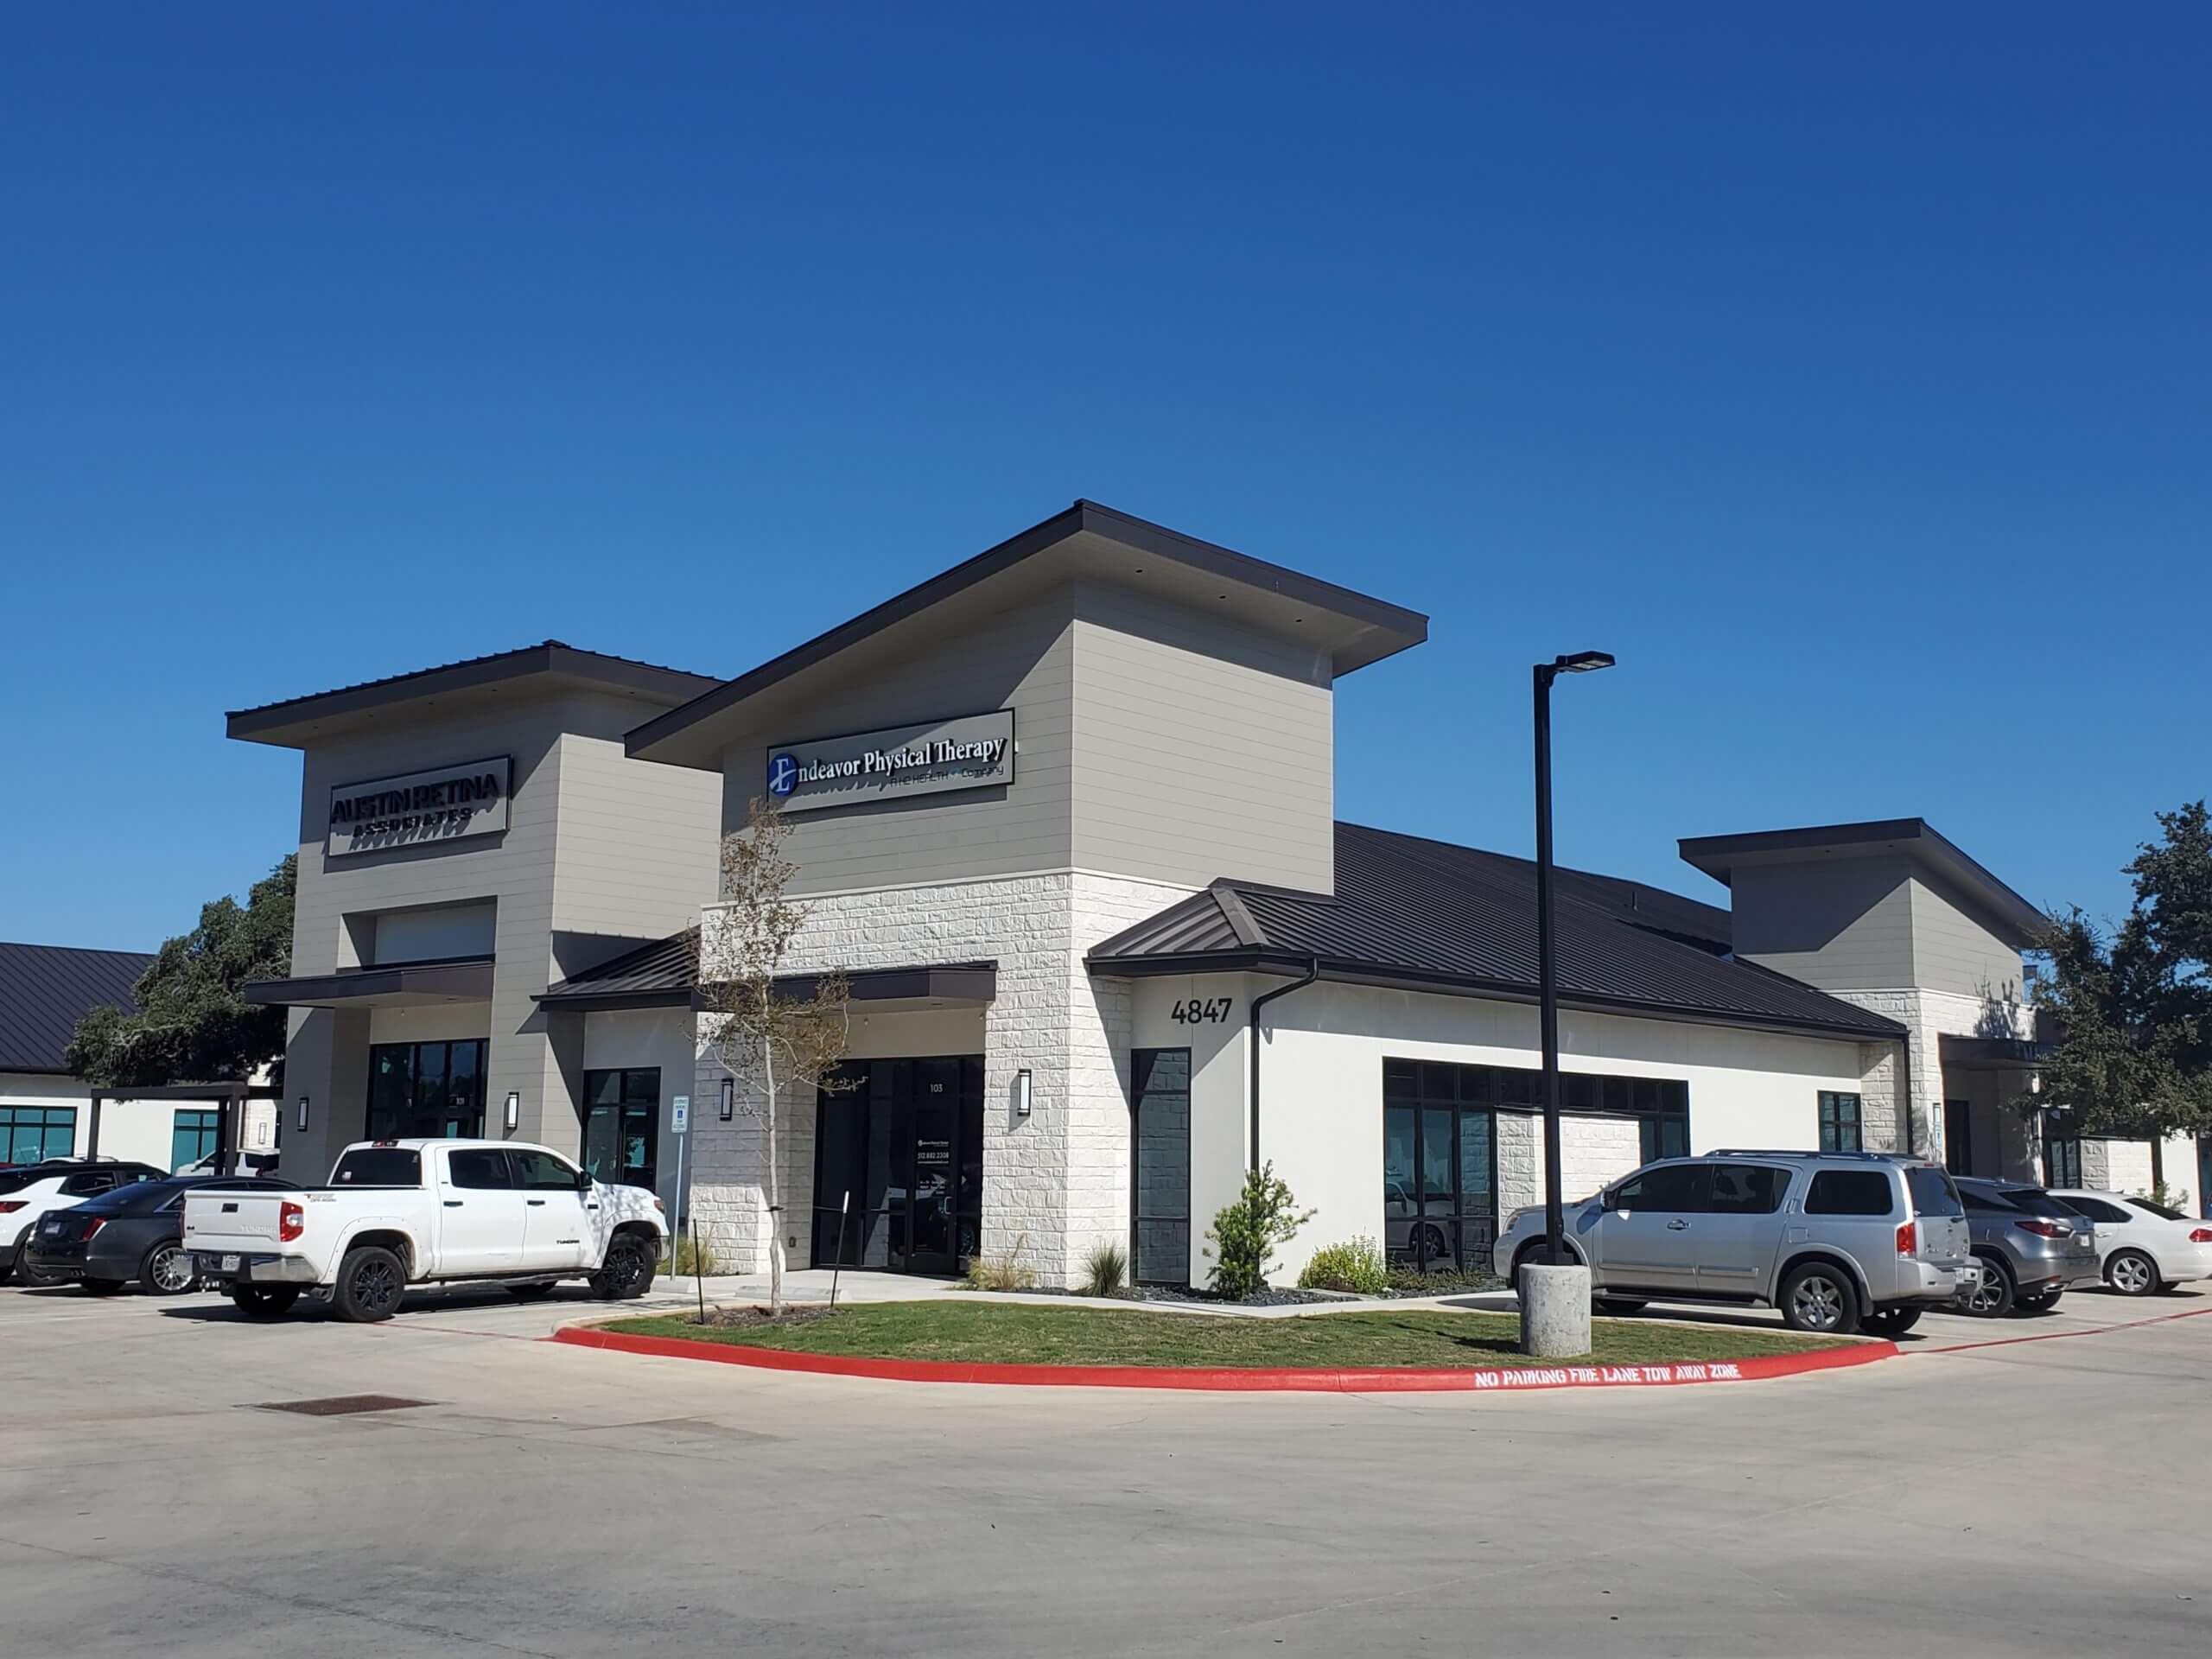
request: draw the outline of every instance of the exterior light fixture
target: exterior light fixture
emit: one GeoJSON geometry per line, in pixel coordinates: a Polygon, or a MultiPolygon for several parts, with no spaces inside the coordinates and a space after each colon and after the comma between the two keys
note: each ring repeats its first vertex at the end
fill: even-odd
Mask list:
{"type": "Polygon", "coordinates": [[[1612,654],[1601,652],[1591,651],[1557,657],[1551,666],[1555,672],[1578,673],[1599,671],[1614,666],[1617,660],[1612,654]]]}
{"type": "Polygon", "coordinates": [[[1031,1115],[1033,1105],[1033,1075],[1029,1069],[1022,1069],[1016,1071],[1014,1085],[1014,1106],[1016,1116],[1026,1118],[1031,1115]]]}
{"type": "Polygon", "coordinates": [[[505,1126],[507,1131],[512,1132],[518,1128],[519,1118],[519,1093],[512,1091],[506,1095],[505,1103],[505,1126]]]}
{"type": "Polygon", "coordinates": [[[719,1117],[721,1122],[730,1122],[734,1118],[734,1078],[727,1076],[721,1080],[719,1117]]]}
{"type": "Polygon", "coordinates": [[[305,1132],[308,1128],[310,1110],[310,1097],[303,1093],[298,1098],[296,1104],[296,1128],[299,1132],[305,1132]]]}

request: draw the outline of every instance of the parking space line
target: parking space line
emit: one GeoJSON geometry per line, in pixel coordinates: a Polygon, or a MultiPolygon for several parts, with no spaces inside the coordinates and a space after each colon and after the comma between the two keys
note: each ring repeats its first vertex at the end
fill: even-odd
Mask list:
{"type": "Polygon", "coordinates": [[[2111,1333],[2212,1315],[2212,1308],[2200,1308],[2085,1329],[2043,1332],[1930,1347],[1917,1346],[1902,1351],[1906,1356],[1960,1353],[1999,1347],[2111,1333]]]}

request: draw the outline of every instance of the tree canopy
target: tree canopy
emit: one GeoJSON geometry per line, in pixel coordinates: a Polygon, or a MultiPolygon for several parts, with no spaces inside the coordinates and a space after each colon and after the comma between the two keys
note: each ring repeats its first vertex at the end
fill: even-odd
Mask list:
{"type": "Polygon", "coordinates": [[[290,961],[296,882],[296,857],[287,855],[267,877],[253,886],[244,906],[227,894],[203,906],[196,929],[167,941],[133,989],[134,1013],[104,1005],[86,1014],[73,1033],[65,1059],[73,1074],[97,1086],[112,1088],[239,1080],[283,1055],[286,1033],[286,1010],[248,1004],[241,993],[248,981],[284,976],[290,961]]]}
{"type": "Polygon", "coordinates": [[[2046,945],[2052,973],[2038,990],[2037,1004],[2056,1015],[2062,1035],[2055,1052],[2041,1064],[2041,1103],[2073,1109],[2081,1132],[2148,1135],[2212,1128],[2212,817],[2201,800],[2158,817],[2162,836],[2142,845],[2125,870],[2133,879],[2133,906],[2115,929],[2101,930],[2077,909],[2055,918],[2046,945]]]}

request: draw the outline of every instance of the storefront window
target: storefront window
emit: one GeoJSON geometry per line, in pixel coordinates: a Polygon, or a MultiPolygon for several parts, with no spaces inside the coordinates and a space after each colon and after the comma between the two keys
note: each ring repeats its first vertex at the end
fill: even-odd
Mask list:
{"type": "Polygon", "coordinates": [[[586,1122],[583,1146],[584,1166],[597,1180],[658,1191],[657,1148],[660,1105],[660,1072],[658,1067],[588,1071],[585,1074],[586,1122]]]}
{"type": "Polygon", "coordinates": [[[483,1133],[487,1040],[466,1039],[458,1041],[376,1045],[371,1047],[367,1139],[475,1138],[483,1133]]]}
{"type": "Polygon", "coordinates": [[[35,1164],[50,1158],[67,1157],[74,1154],[76,1115],[75,1108],[0,1106],[0,1164],[35,1164]]]}
{"type": "Polygon", "coordinates": [[[2060,1113],[2047,1110],[2044,1115],[2044,1169],[2046,1187],[2076,1188],[2082,1186],[2081,1138],[2072,1132],[2071,1119],[2060,1113]]]}
{"type": "MultiPolygon", "coordinates": [[[[1542,1109],[1542,1074],[1539,1069],[1388,1060],[1384,1064],[1384,1246],[1390,1262],[1426,1272],[1488,1270],[1497,1229],[1496,1169],[1497,1116],[1501,1112],[1530,1114],[1542,1109]]],[[[1560,1079],[1562,1111],[1573,1116],[1632,1118],[1638,1122],[1642,1161],[1688,1154],[1688,1089],[1682,1080],[1562,1073],[1560,1079]]]]}
{"type": "Polygon", "coordinates": [[[1861,1120],[1862,1098],[1858,1093],[1821,1091],[1818,1095],[1820,1150],[1826,1152],[1854,1152],[1863,1150],[1861,1120]]]}
{"type": "Polygon", "coordinates": [[[170,1169],[181,1170],[215,1154],[219,1112],[215,1109],[179,1109],[174,1113],[170,1169]]]}

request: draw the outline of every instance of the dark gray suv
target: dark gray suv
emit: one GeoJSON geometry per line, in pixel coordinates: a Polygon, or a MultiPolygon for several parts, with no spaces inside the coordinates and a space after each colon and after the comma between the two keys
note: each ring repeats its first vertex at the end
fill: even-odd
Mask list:
{"type": "MultiPolygon", "coordinates": [[[[1824,1334],[1900,1335],[1929,1307],[1945,1306],[1979,1275],[1960,1198],[1946,1171],[1924,1158],[1883,1154],[1726,1151],[1647,1165],[1567,1212],[1567,1243],[1576,1257],[1591,1268],[1594,1303],[1600,1313],[1633,1313],[1652,1300],[1775,1305],[1792,1328],[1824,1334]]],[[[1495,1260],[1510,1265],[1516,1287],[1521,1267],[1544,1249],[1544,1211],[1535,1205],[1515,1212],[1498,1240],[1495,1260]]]]}
{"type": "Polygon", "coordinates": [[[1964,1177],[1955,1182],[1964,1203],[1974,1252],[1985,1269],[1978,1284],[1959,1295],[1961,1307],[1977,1317],[1995,1318],[2014,1310],[2037,1311],[2051,1306],[2069,1285],[2098,1283],[2102,1274],[2093,1222],[2037,1185],[1964,1177]]]}

